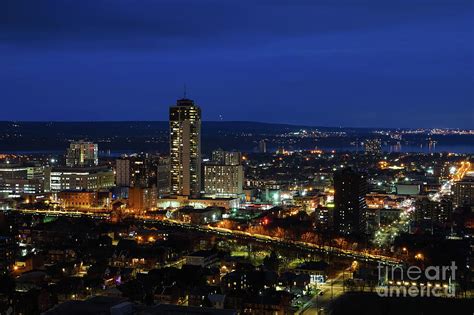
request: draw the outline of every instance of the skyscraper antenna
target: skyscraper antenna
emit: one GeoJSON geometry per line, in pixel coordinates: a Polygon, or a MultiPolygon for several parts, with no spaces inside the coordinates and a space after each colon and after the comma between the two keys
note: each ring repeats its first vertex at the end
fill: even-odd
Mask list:
{"type": "Polygon", "coordinates": [[[185,100],[187,95],[186,85],[187,84],[184,84],[183,97],[185,100]]]}

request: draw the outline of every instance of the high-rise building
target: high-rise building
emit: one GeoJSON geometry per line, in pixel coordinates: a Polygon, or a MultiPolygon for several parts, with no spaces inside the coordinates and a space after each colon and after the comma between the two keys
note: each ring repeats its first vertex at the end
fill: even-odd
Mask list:
{"type": "Polygon", "coordinates": [[[70,167],[83,167],[98,166],[98,145],[91,142],[82,141],[82,140],[80,141],[72,142],[67,150],[66,155],[66,165],[70,167]]]}
{"type": "Polygon", "coordinates": [[[148,210],[154,208],[156,208],[157,204],[157,194],[156,187],[148,188],[132,187],[134,188],[130,188],[127,207],[134,210],[139,211],[148,210]]]}
{"type": "Polygon", "coordinates": [[[130,159],[126,158],[121,158],[116,160],[116,165],[115,169],[116,175],[116,185],[122,187],[130,187],[131,185],[131,169],[130,165],[131,163],[130,159]]]}
{"type": "Polygon", "coordinates": [[[157,193],[159,197],[162,197],[170,194],[170,159],[167,157],[165,158],[161,156],[158,162],[156,173],[157,181],[157,193]]]}
{"type": "Polygon", "coordinates": [[[415,205],[415,223],[422,225],[427,225],[428,227],[432,227],[436,225],[440,226],[448,223],[452,215],[453,209],[453,204],[451,200],[443,198],[438,201],[431,200],[427,197],[423,197],[416,200],[415,205]]]}
{"type": "Polygon", "coordinates": [[[334,186],[335,190],[334,201],[335,206],[334,211],[334,230],[346,235],[353,234],[362,234],[367,232],[367,222],[366,218],[367,212],[367,207],[365,199],[365,196],[368,190],[368,184],[365,176],[349,168],[346,168],[334,173],[334,186]]]}
{"type": "Polygon", "coordinates": [[[9,273],[12,269],[15,258],[15,240],[13,236],[9,235],[3,235],[0,232],[0,275],[5,273],[9,273]]]}
{"type": "Polygon", "coordinates": [[[243,195],[243,167],[241,164],[241,152],[230,152],[221,150],[213,151],[212,160],[204,165],[204,188],[206,195],[217,197],[237,197],[243,195]]]}
{"type": "Polygon", "coordinates": [[[259,151],[259,153],[266,153],[267,151],[266,145],[266,141],[263,139],[259,141],[259,147],[258,145],[259,151]]]}
{"type": "Polygon", "coordinates": [[[317,229],[317,230],[324,231],[330,230],[332,226],[333,222],[332,223],[333,217],[333,213],[331,209],[327,207],[319,206],[315,209],[314,218],[315,216],[315,225],[317,229]]]}
{"type": "Polygon", "coordinates": [[[241,152],[231,151],[224,151],[221,149],[219,149],[212,152],[212,161],[214,164],[231,165],[240,165],[241,163],[242,156],[241,152]]]}
{"type": "Polygon", "coordinates": [[[13,236],[12,225],[10,225],[7,218],[3,212],[0,215],[0,275],[11,272],[15,260],[16,244],[15,239],[13,236]]]}
{"type": "Polygon", "coordinates": [[[378,155],[382,153],[381,140],[377,138],[373,139],[369,139],[365,140],[364,145],[366,154],[378,155]]]}
{"type": "Polygon", "coordinates": [[[170,188],[172,195],[177,195],[199,197],[201,190],[201,109],[190,99],[183,98],[177,101],[175,106],[170,107],[170,188]]]}
{"type": "Polygon", "coordinates": [[[455,206],[459,207],[466,206],[474,206],[474,172],[470,172],[459,181],[455,182],[453,186],[454,196],[454,202],[455,206]]]}

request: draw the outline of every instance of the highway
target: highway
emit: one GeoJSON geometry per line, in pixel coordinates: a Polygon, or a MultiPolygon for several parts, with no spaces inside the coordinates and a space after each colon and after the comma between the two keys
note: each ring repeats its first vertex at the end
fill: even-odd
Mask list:
{"type": "Polygon", "coordinates": [[[455,174],[453,174],[453,180],[456,181],[460,181],[466,174],[468,172],[471,170],[471,163],[468,161],[462,161],[460,164],[459,168],[457,169],[455,174]]]}

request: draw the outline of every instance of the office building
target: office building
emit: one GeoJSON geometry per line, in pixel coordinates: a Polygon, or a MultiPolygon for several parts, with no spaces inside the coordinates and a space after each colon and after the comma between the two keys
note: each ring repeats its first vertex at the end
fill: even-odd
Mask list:
{"type": "Polygon", "coordinates": [[[127,207],[132,210],[141,211],[156,208],[157,204],[157,194],[156,187],[146,188],[137,187],[133,187],[129,189],[128,202],[127,207]]]}
{"type": "Polygon", "coordinates": [[[173,213],[173,215],[177,220],[193,224],[208,224],[212,222],[216,222],[222,219],[222,212],[223,208],[218,207],[214,207],[210,206],[212,207],[201,208],[185,207],[181,208],[173,213]]]}
{"type": "Polygon", "coordinates": [[[141,155],[124,156],[116,160],[116,185],[120,187],[136,187],[147,188],[156,187],[156,190],[159,196],[163,196],[169,194],[169,157],[162,157],[155,155],[143,154],[141,155]]]}
{"type": "Polygon", "coordinates": [[[14,237],[10,235],[6,234],[0,234],[0,275],[2,274],[9,273],[12,269],[15,259],[15,250],[16,246],[14,237]]]}
{"type": "Polygon", "coordinates": [[[0,196],[5,197],[18,197],[27,194],[37,194],[42,193],[47,189],[45,183],[45,172],[46,168],[42,166],[33,164],[29,165],[19,164],[2,164],[0,167],[0,196]]]}
{"type": "Polygon", "coordinates": [[[130,159],[126,158],[121,158],[116,160],[116,169],[115,167],[116,175],[116,185],[120,187],[130,187],[131,183],[131,170],[130,166],[131,162],[130,159]]]}
{"type": "Polygon", "coordinates": [[[438,226],[442,226],[447,224],[451,218],[453,210],[453,204],[451,200],[443,198],[438,201],[431,200],[427,197],[423,197],[416,200],[415,205],[415,222],[419,225],[424,225],[428,227],[438,226]]]}
{"type": "Polygon", "coordinates": [[[453,186],[454,198],[454,202],[455,206],[460,207],[465,206],[469,206],[474,207],[474,172],[469,172],[459,181],[455,182],[453,186]]]}
{"type": "Polygon", "coordinates": [[[57,194],[58,201],[60,205],[64,208],[73,208],[78,209],[83,208],[85,209],[97,207],[98,204],[97,193],[93,191],[62,191],[57,194]]]}
{"type": "Polygon", "coordinates": [[[19,197],[24,195],[35,194],[42,194],[45,190],[44,183],[45,182],[37,179],[5,179],[0,181],[0,197],[6,197],[10,198],[19,197]]]}
{"type": "Polygon", "coordinates": [[[212,163],[216,164],[227,165],[240,165],[241,163],[242,156],[241,152],[231,151],[225,151],[221,149],[219,149],[212,152],[212,163]]]}
{"type": "Polygon", "coordinates": [[[221,150],[213,151],[212,160],[204,165],[204,189],[206,196],[213,197],[230,197],[234,198],[243,195],[243,182],[244,178],[243,173],[243,167],[241,164],[241,152],[229,152],[221,150]]]}
{"type": "Polygon", "coordinates": [[[177,101],[175,106],[170,107],[169,117],[170,127],[170,189],[172,195],[177,195],[198,197],[201,192],[201,109],[190,99],[183,98],[177,101]]]}
{"type": "Polygon", "coordinates": [[[17,164],[1,164],[0,167],[0,180],[7,179],[27,179],[28,173],[28,167],[17,164]]]}
{"type": "Polygon", "coordinates": [[[47,181],[49,181],[49,185],[51,192],[57,192],[67,190],[94,190],[107,189],[114,186],[115,177],[112,169],[104,167],[81,167],[77,168],[54,168],[49,171],[47,175],[47,181]]]}
{"type": "Polygon", "coordinates": [[[157,193],[159,197],[162,197],[170,194],[170,161],[169,157],[160,157],[157,167],[156,171],[157,183],[157,193]]]}
{"type": "Polygon", "coordinates": [[[366,218],[367,212],[367,207],[365,198],[368,188],[366,177],[350,168],[346,168],[334,173],[334,190],[335,188],[334,202],[335,206],[334,211],[334,230],[346,235],[353,234],[362,234],[367,232],[367,222],[366,218]]]}
{"type": "Polygon", "coordinates": [[[333,225],[333,208],[330,208],[322,206],[318,206],[315,210],[314,214],[315,220],[315,226],[317,230],[322,231],[327,231],[331,229],[333,225]]]}
{"type": "Polygon", "coordinates": [[[67,150],[66,155],[66,166],[71,167],[89,167],[98,165],[98,145],[91,142],[82,141],[72,142],[67,150]]]}

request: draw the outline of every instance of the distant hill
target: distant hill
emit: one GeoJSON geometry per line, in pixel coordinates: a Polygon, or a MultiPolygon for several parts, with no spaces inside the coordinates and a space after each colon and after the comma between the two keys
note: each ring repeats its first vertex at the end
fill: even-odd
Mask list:
{"type": "MultiPolygon", "coordinates": [[[[99,143],[100,150],[110,150],[116,152],[135,152],[139,151],[156,152],[169,152],[169,126],[167,121],[66,122],[22,122],[0,121],[0,151],[64,151],[70,141],[74,140],[85,139],[99,143]]],[[[352,128],[324,127],[242,121],[203,121],[202,126],[202,148],[205,153],[220,147],[228,150],[255,151],[260,140],[267,139],[267,149],[274,150],[279,147],[291,149],[338,148],[344,150],[352,150],[359,145],[363,139],[374,137],[382,138],[386,145],[397,144],[387,135],[373,134],[374,128],[352,128]],[[317,137],[299,137],[290,133],[302,130],[317,130],[325,134],[317,137]]],[[[443,144],[472,145],[474,136],[435,136],[430,139],[443,142],[443,144]]],[[[404,135],[403,145],[416,145],[423,144],[428,140],[425,134],[418,135],[404,135]]]]}

